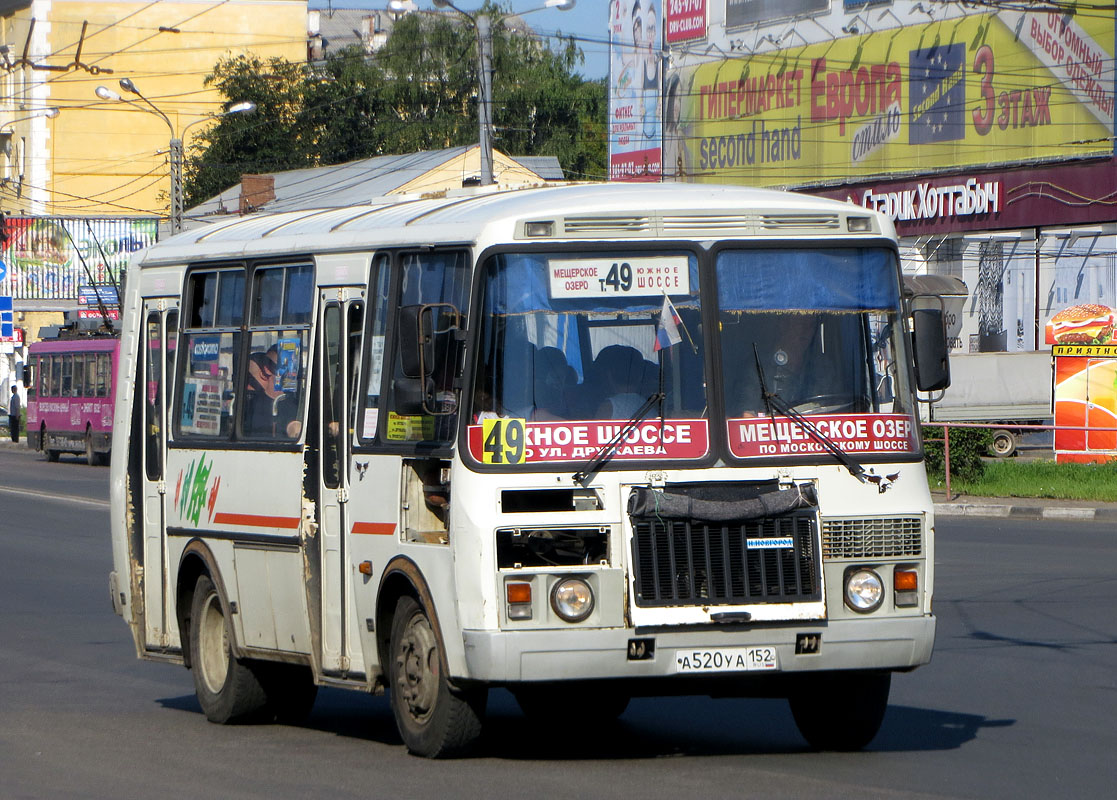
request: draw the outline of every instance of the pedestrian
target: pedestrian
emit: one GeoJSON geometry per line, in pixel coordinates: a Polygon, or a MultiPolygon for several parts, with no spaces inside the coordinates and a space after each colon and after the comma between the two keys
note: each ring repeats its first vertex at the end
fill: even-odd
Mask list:
{"type": "Polygon", "coordinates": [[[9,404],[9,425],[12,442],[18,443],[19,439],[21,407],[21,402],[17,387],[13,385],[11,388],[11,398],[9,404]]]}

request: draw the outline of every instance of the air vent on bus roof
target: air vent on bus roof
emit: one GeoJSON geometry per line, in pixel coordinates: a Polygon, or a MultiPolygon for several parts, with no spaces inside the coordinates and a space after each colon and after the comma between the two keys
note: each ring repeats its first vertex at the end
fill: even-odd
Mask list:
{"type": "Polygon", "coordinates": [[[839,215],[833,214],[763,214],[760,218],[761,227],[766,230],[781,230],[796,229],[804,232],[812,230],[838,230],[841,226],[841,219],[839,215]]]}
{"type": "Polygon", "coordinates": [[[749,216],[744,214],[710,215],[693,214],[695,215],[664,215],[661,219],[661,226],[664,231],[677,231],[701,229],[708,230],[748,232],[755,221],[749,216]]]}
{"type": "Polygon", "coordinates": [[[654,218],[643,216],[587,216],[564,219],[564,233],[574,235],[603,234],[612,234],[616,235],[637,233],[654,234],[656,230],[654,218]]]}

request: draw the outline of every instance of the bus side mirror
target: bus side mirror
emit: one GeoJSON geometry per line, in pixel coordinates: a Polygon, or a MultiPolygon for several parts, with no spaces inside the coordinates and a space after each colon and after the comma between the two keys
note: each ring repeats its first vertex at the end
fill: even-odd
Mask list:
{"type": "Polygon", "coordinates": [[[395,413],[404,416],[414,416],[435,414],[435,386],[432,378],[404,377],[395,380],[393,390],[393,406],[395,413]]]}
{"type": "Polygon", "coordinates": [[[423,314],[428,307],[420,305],[402,306],[399,311],[399,334],[401,365],[402,372],[408,378],[417,379],[430,376],[433,372],[434,348],[430,313],[423,314]]]}
{"type": "Polygon", "coordinates": [[[32,367],[28,364],[24,364],[22,371],[22,382],[25,387],[30,387],[32,380],[32,367]]]}
{"type": "Polygon", "coordinates": [[[945,389],[950,386],[950,375],[945,318],[941,308],[917,308],[912,310],[912,344],[915,372],[916,386],[919,391],[927,392],[945,389]]]}

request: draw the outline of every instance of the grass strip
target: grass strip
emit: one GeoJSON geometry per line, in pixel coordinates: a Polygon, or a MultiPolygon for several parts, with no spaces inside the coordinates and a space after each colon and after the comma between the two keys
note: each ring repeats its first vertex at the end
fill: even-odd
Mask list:
{"type": "MultiPolygon", "coordinates": [[[[1108,502],[1117,501],[1117,463],[1091,464],[1056,463],[1052,461],[1026,461],[1004,459],[986,462],[984,474],[980,479],[967,481],[957,479],[952,475],[951,492],[978,496],[1001,497],[1025,497],[1088,500],[1108,502]]],[[[933,490],[945,490],[944,476],[932,474],[929,478],[933,490]]]]}

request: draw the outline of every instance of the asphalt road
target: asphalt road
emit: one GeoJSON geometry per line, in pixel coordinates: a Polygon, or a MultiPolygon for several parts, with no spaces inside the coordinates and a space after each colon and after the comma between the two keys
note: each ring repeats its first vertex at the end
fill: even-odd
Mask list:
{"type": "Polygon", "coordinates": [[[938,542],[938,640],[933,664],[893,680],[892,703],[880,734],[865,753],[820,754],[807,751],[782,700],[636,699],[616,727],[588,731],[571,719],[556,719],[553,726],[529,725],[506,692],[491,694],[486,738],[478,757],[449,763],[410,758],[398,741],[386,699],[324,689],[306,726],[216,726],[205,721],[194,698],[190,674],[180,667],[137,661],[125,624],[111,612],[108,594],[107,469],[68,461],[50,465],[34,454],[4,449],[0,451],[0,561],[4,576],[0,617],[0,798],[293,797],[339,796],[605,798],[756,797],[1105,797],[1113,790],[1117,747],[1117,531],[1093,523],[964,519],[942,520],[938,542]]]}

